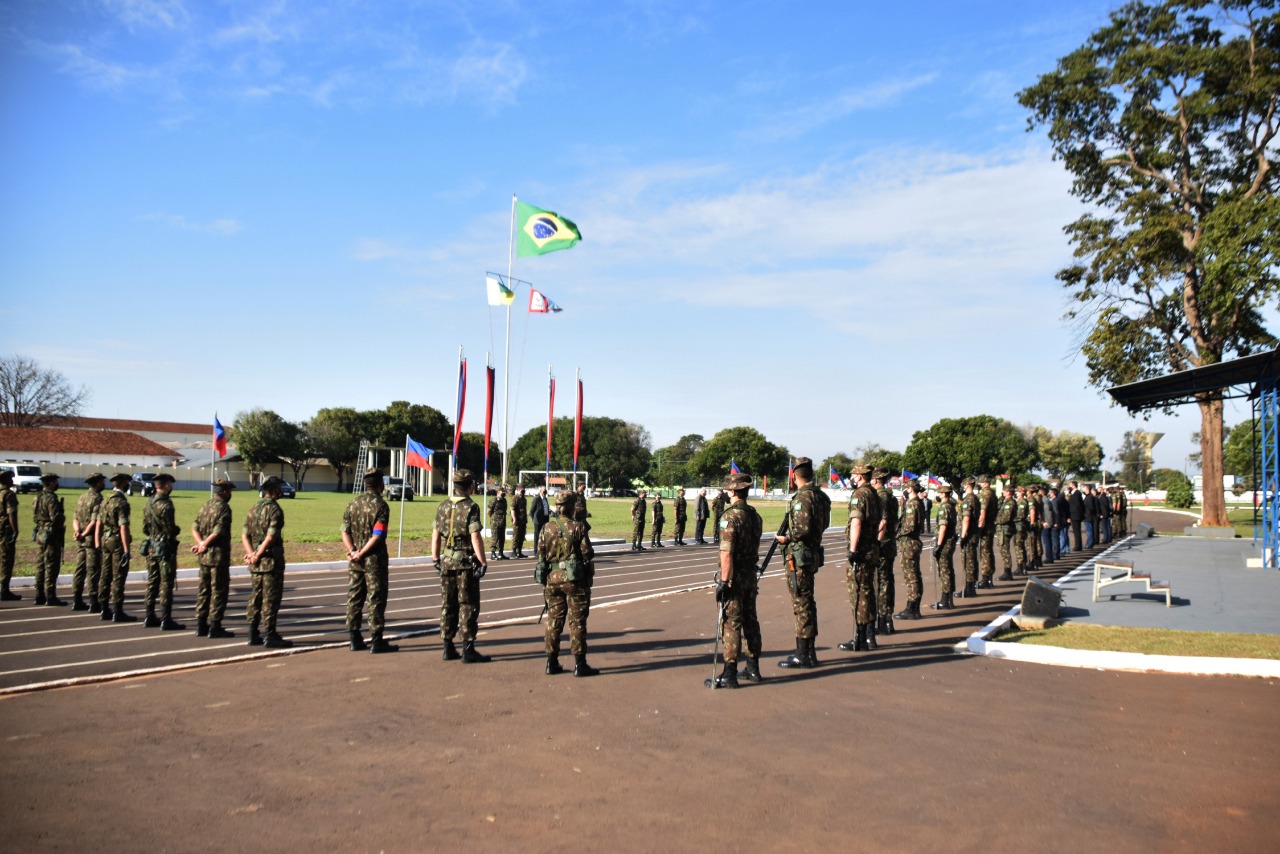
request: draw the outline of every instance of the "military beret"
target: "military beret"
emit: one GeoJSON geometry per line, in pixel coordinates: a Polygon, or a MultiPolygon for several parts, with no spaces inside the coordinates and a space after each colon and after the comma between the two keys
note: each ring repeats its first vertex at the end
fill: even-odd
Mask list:
{"type": "Polygon", "coordinates": [[[111,476],[108,480],[112,483],[129,483],[131,479],[128,474],[118,473],[111,476]]]}
{"type": "Polygon", "coordinates": [[[866,477],[871,476],[873,470],[871,466],[865,465],[856,465],[851,468],[851,473],[854,474],[866,477]]]}
{"type": "Polygon", "coordinates": [[[971,476],[964,478],[961,483],[963,485],[972,485],[977,482],[975,478],[971,476]]]}
{"type": "Polygon", "coordinates": [[[158,483],[163,482],[175,482],[175,478],[171,475],[166,473],[160,473],[155,476],[153,480],[158,483]]]}
{"type": "Polygon", "coordinates": [[[753,485],[753,480],[751,476],[744,473],[729,474],[724,480],[723,489],[733,491],[749,488],[753,485]]]}
{"type": "Polygon", "coordinates": [[[460,468],[455,470],[452,480],[455,485],[466,485],[474,482],[474,478],[473,473],[468,469],[460,468]]]}
{"type": "Polygon", "coordinates": [[[260,486],[260,490],[266,490],[270,488],[279,488],[283,484],[283,480],[276,476],[269,476],[260,486]]]}
{"type": "Polygon", "coordinates": [[[952,487],[944,484],[944,485],[937,487],[937,492],[943,495],[947,495],[952,493],[952,487]]]}
{"type": "Polygon", "coordinates": [[[214,483],[214,490],[227,491],[237,489],[234,483],[225,479],[220,479],[214,483]]]}

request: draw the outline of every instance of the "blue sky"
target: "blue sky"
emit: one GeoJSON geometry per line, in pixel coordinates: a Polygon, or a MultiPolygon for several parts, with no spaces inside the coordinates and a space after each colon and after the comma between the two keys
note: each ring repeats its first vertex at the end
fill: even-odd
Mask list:
{"type": "MultiPolygon", "coordinates": [[[[575,219],[585,239],[571,250],[516,261],[515,271],[565,309],[553,316],[512,313],[511,440],[544,419],[547,363],[563,384],[557,414],[572,414],[569,380],[582,368],[588,412],[643,423],[657,446],[742,423],[815,460],[871,442],[899,450],[938,418],[984,414],[1096,435],[1110,458],[1128,428],[1165,432],[1155,464],[1183,469],[1199,419],[1193,409],[1136,422],[1090,387],[1054,273],[1071,258],[1061,227],[1081,213],[1041,133],[1030,134],[1014,95],[1105,21],[1109,2],[591,2],[258,2],[171,0],[0,0],[0,291],[0,351],[28,354],[94,391],[87,415],[201,422],[261,405],[299,422],[327,405],[378,409],[396,398],[431,404],[452,417],[458,347],[476,370],[490,350],[501,367],[504,315],[485,304],[484,272],[506,272],[511,196],[575,219]]],[[[472,382],[468,411],[482,412],[483,385],[472,382]]],[[[1249,417],[1247,407],[1228,405],[1228,425],[1249,417]]]]}

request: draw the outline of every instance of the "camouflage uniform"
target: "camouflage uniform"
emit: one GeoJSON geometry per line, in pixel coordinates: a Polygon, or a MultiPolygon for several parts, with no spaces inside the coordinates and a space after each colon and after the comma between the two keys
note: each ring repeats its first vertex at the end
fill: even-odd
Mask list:
{"type": "Polygon", "coordinates": [[[518,490],[513,496],[511,503],[511,513],[513,533],[512,541],[514,556],[524,558],[524,547],[526,538],[528,522],[528,502],[523,490],[518,490]]]}
{"type": "Polygon", "coordinates": [[[275,498],[266,495],[248,512],[242,532],[249,537],[252,548],[256,551],[267,538],[274,535],[274,541],[257,562],[251,565],[252,588],[247,607],[246,619],[250,626],[252,643],[260,622],[268,636],[275,635],[278,613],[282,600],[285,565],[285,557],[282,533],[285,522],[284,514],[275,498]]]}
{"type": "Polygon", "coordinates": [[[958,538],[963,534],[965,519],[969,521],[968,534],[967,538],[962,538],[960,545],[962,552],[962,562],[967,596],[970,592],[968,588],[978,580],[979,509],[979,499],[973,492],[966,492],[960,500],[958,509],[957,530],[958,538]]]}
{"type": "Polygon", "coordinates": [[[855,621],[856,639],[841,647],[848,651],[865,648],[866,633],[876,614],[874,581],[876,569],[879,565],[878,530],[881,514],[881,503],[876,491],[865,480],[851,495],[849,503],[850,525],[845,529],[848,542],[849,562],[846,572],[846,579],[855,621]],[[851,541],[853,519],[861,519],[860,537],[857,542],[851,541]]]}
{"type": "Polygon", "coordinates": [[[941,597],[935,608],[948,607],[954,593],[955,577],[953,558],[959,536],[959,522],[955,502],[950,496],[949,492],[940,492],[935,507],[934,530],[938,537],[935,547],[936,563],[935,570],[938,576],[941,597]]]}
{"type": "Polygon", "coordinates": [[[732,573],[729,584],[729,597],[725,603],[723,633],[725,669],[734,668],[741,655],[741,648],[744,634],[749,658],[758,659],[762,649],[762,638],[756,608],[758,589],[757,571],[760,545],[763,529],[761,518],[755,509],[743,500],[729,505],[720,515],[718,527],[719,552],[731,554],[732,573]]]}
{"type": "Polygon", "coordinates": [[[173,590],[176,579],[176,557],[179,529],[174,520],[174,505],[168,495],[158,492],[148,500],[144,513],[144,534],[147,538],[147,577],[145,601],[148,622],[155,620],[157,597],[166,616],[171,615],[173,590]]]}
{"type": "Polygon", "coordinates": [[[123,609],[125,583],[127,575],[130,542],[121,539],[120,529],[129,530],[131,508],[129,500],[118,486],[102,503],[100,511],[102,554],[102,569],[100,575],[98,599],[102,607],[102,619],[113,619],[113,611],[118,613],[123,609]]]}
{"type": "Polygon", "coordinates": [[[988,485],[979,492],[980,512],[979,518],[983,523],[980,533],[979,553],[980,580],[984,586],[989,586],[995,570],[995,552],[996,516],[998,500],[994,490],[988,485]]]}
{"type": "Polygon", "coordinates": [[[500,491],[489,506],[488,511],[492,539],[490,553],[492,558],[505,559],[506,532],[507,503],[504,493],[500,491]]]}
{"type": "Polygon", "coordinates": [[[897,556],[897,544],[896,539],[899,516],[899,507],[897,499],[887,486],[882,486],[876,492],[881,504],[882,519],[886,523],[883,533],[879,536],[878,545],[880,552],[880,561],[875,572],[877,630],[888,633],[892,632],[891,618],[896,599],[895,580],[893,573],[894,566],[897,556]]]}
{"type": "Polygon", "coordinates": [[[56,598],[56,585],[61,566],[65,537],[65,513],[63,499],[47,486],[36,495],[33,508],[34,527],[38,549],[36,584],[36,604],[57,604],[61,601],[56,598]]]}
{"type": "Polygon", "coordinates": [[[372,537],[377,536],[377,543],[359,561],[349,561],[349,578],[346,627],[349,632],[358,632],[361,627],[362,614],[367,596],[369,629],[375,640],[382,637],[389,585],[388,555],[386,536],[389,525],[389,507],[386,501],[372,489],[367,490],[349,503],[344,512],[341,531],[348,534],[357,552],[372,537]]]}
{"type": "Polygon", "coordinates": [[[1007,495],[1001,501],[995,516],[995,522],[997,529],[997,536],[1001,559],[1004,569],[1001,580],[1012,580],[1012,548],[1017,526],[1018,503],[1011,495],[1007,495]]]}
{"type": "Polygon", "coordinates": [[[544,636],[549,672],[557,672],[558,662],[552,663],[559,655],[562,635],[567,617],[572,652],[576,659],[584,660],[587,653],[586,626],[589,613],[594,551],[584,524],[570,518],[572,507],[565,503],[559,518],[550,520],[543,528],[537,548],[539,571],[544,573],[544,600],[547,607],[547,623],[544,636]]]}
{"type": "Polygon", "coordinates": [[[646,513],[647,505],[643,493],[636,497],[631,509],[631,515],[633,524],[632,537],[632,550],[636,551],[644,549],[642,544],[646,520],[646,513]]]}
{"type": "Polygon", "coordinates": [[[924,526],[925,513],[917,493],[909,488],[904,492],[906,499],[897,533],[897,546],[901,561],[904,582],[907,590],[907,608],[896,616],[903,619],[919,619],[919,605],[923,592],[920,567],[921,543],[920,536],[924,526]]]}
{"type": "Polygon", "coordinates": [[[687,522],[687,501],[684,495],[683,487],[677,493],[673,501],[674,525],[674,541],[676,545],[685,545],[684,538],[687,522]]]}
{"type": "Polygon", "coordinates": [[[720,542],[721,519],[725,509],[727,501],[725,492],[722,489],[710,503],[713,516],[713,538],[714,542],[720,542]]]}
{"type": "Polygon", "coordinates": [[[76,525],[77,556],[73,579],[73,593],[77,610],[81,610],[86,583],[90,600],[88,608],[92,613],[100,613],[101,607],[98,598],[98,589],[101,567],[101,549],[95,529],[103,500],[101,483],[91,485],[77,501],[73,512],[76,525]]]}
{"type": "Polygon", "coordinates": [[[472,644],[476,639],[480,609],[480,579],[475,571],[476,561],[472,546],[472,534],[482,532],[479,507],[468,495],[454,495],[446,502],[441,503],[436,513],[434,528],[442,536],[441,568],[441,638],[447,643],[451,643],[461,627],[463,644],[472,644]]]}
{"type": "Polygon", "coordinates": [[[830,522],[831,499],[812,482],[799,488],[790,502],[787,512],[787,542],[782,548],[795,620],[795,630],[797,639],[814,640],[818,633],[818,621],[814,588],[814,577],[824,562],[824,553],[821,540],[830,522]]]}
{"type": "Polygon", "coordinates": [[[199,571],[199,584],[196,607],[197,624],[203,625],[207,624],[220,627],[225,613],[229,589],[231,536],[233,518],[229,500],[213,497],[203,505],[196,518],[194,528],[202,541],[213,537],[204,551],[198,555],[199,571]]]}
{"type": "Polygon", "coordinates": [[[15,564],[17,530],[12,526],[18,517],[18,497],[12,486],[7,483],[0,487],[0,581],[2,585],[0,593],[4,600],[11,601],[21,599],[20,595],[11,592],[10,586],[15,564]]]}
{"type": "Polygon", "coordinates": [[[661,538],[665,520],[665,513],[660,494],[656,495],[652,507],[652,521],[653,525],[651,543],[652,547],[662,547],[661,538]]]}

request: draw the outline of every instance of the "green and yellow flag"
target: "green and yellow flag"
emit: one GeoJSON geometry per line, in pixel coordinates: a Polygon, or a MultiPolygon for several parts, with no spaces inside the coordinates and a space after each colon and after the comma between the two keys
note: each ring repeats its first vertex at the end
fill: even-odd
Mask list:
{"type": "Polygon", "coordinates": [[[569,248],[581,240],[581,235],[575,223],[551,211],[544,210],[517,200],[517,257],[524,257],[544,254],[554,251],[569,248]]]}

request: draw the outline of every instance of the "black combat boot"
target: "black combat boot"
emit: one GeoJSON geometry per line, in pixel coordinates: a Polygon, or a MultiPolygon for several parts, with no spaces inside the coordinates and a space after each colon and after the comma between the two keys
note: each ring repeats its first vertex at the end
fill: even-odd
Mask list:
{"type": "Polygon", "coordinates": [[[208,621],[203,618],[198,618],[196,633],[197,637],[208,637],[209,635],[210,627],[208,621]]]}
{"type": "Polygon", "coordinates": [[[647,550],[646,548],[638,543],[636,545],[636,550],[639,551],[643,551],[647,550]]]}
{"type": "Polygon", "coordinates": [[[370,650],[371,654],[378,654],[393,653],[399,651],[399,645],[390,643],[383,638],[381,632],[372,634],[371,639],[370,650]]]}
{"type": "Polygon", "coordinates": [[[881,618],[882,624],[878,630],[880,634],[889,635],[894,634],[896,630],[893,623],[893,616],[890,614],[886,614],[881,618]]]}
{"type": "Polygon", "coordinates": [[[44,603],[48,606],[56,606],[63,607],[69,604],[65,601],[60,599],[51,592],[46,598],[44,603]]]}
{"type": "Polygon", "coordinates": [[[89,608],[89,614],[100,614],[102,610],[102,606],[97,598],[95,597],[90,599],[89,608]]]}
{"type": "Polygon", "coordinates": [[[972,581],[966,581],[965,585],[961,594],[961,598],[972,598],[977,596],[976,589],[976,583],[972,581]]]}
{"type": "Polygon", "coordinates": [[[90,607],[83,599],[82,595],[75,595],[73,603],[73,611],[88,611],[90,607]]]}
{"type": "Polygon", "coordinates": [[[186,629],[185,625],[178,622],[172,618],[170,609],[166,608],[160,627],[162,631],[180,631],[186,629]]]}
{"type": "Polygon", "coordinates": [[[747,657],[741,678],[749,682],[758,683],[762,682],[762,675],[759,669],[759,663],[758,658],[747,657]]]}
{"type": "Polygon", "coordinates": [[[161,626],[161,621],[157,616],[154,609],[148,609],[145,614],[144,625],[145,628],[157,628],[161,626]]]}
{"type": "Polygon", "coordinates": [[[349,630],[349,647],[350,651],[357,652],[364,651],[368,648],[365,642],[362,634],[359,629],[349,630]]]}
{"type": "Polygon", "coordinates": [[[0,590],[0,601],[21,601],[22,595],[12,592],[10,585],[7,581],[0,590]]]}
{"type": "Polygon", "coordinates": [[[448,661],[457,660],[462,657],[457,650],[453,640],[451,639],[445,639],[443,642],[443,650],[442,659],[448,661]]]}
{"type": "Polygon", "coordinates": [[[874,650],[878,649],[877,636],[876,628],[875,624],[868,624],[865,628],[866,648],[869,650],[874,650]]]}
{"type": "Polygon", "coordinates": [[[220,622],[214,622],[209,626],[207,634],[208,638],[229,638],[234,637],[234,633],[223,628],[220,622]]]}
{"type": "Polygon", "coordinates": [[[854,638],[849,641],[838,644],[838,648],[847,652],[865,651],[868,649],[867,640],[868,630],[868,626],[864,624],[860,624],[856,626],[856,633],[854,638]]]}
{"type": "Polygon", "coordinates": [[[113,617],[112,607],[104,604],[101,608],[100,617],[101,621],[112,621],[113,617]]]}
{"type": "Polygon", "coordinates": [[[39,606],[44,606],[46,603],[46,597],[42,591],[37,591],[33,604],[39,606]]]}
{"type": "Polygon", "coordinates": [[[704,684],[708,687],[717,688],[737,689],[739,687],[736,663],[725,662],[722,672],[718,676],[713,679],[704,680],[704,684]]]}
{"type": "Polygon", "coordinates": [[[999,575],[998,580],[1005,581],[1011,581],[1015,578],[1013,574],[1007,567],[1005,571],[1000,577],[999,575]]]}
{"type": "Polygon", "coordinates": [[[478,653],[475,649],[475,645],[474,641],[463,641],[462,657],[463,664],[478,663],[487,663],[492,660],[490,656],[478,653]]]}
{"type": "Polygon", "coordinates": [[[778,662],[778,666],[787,669],[807,667],[807,654],[806,639],[797,637],[796,642],[796,650],[793,654],[778,662]]]}
{"type": "Polygon", "coordinates": [[[257,625],[251,625],[250,628],[247,644],[253,646],[260,646],[264,644],[264,642],[257,625]]]}
{"type": "Polygon", "coordinates": [[[895,615],[895,619],[910,620],[919,619],[918,602],[908,601],[904,610],[895,615]]]}
{"type": "MultiPolygon", "coordinates": [[[[119,623],[133,623],[138,621],[137,617],[124,612],[122,605],[114,609],[112,616],[112,621],[119,623]]],[[[104,615],[106,612],[104,608],[104,615]]]]}
{"type": "Polygon", "coordinates": [[[547,675],[556,675],[564,672],[564,668],[560,663],[558,654],[548,654],[545,671],[547,675]]]}
{"type": "Polygon", "coordinates": [[[816,656],[816,638],[810,638],[805,640],[806,650],[805,666],[809,668],[819,667],[820,663],[816,656]]]}
{"type": "Polygon", "coordinates": [[[264,647],[275,649],[291,648],[293,645],[292,641],[285,639],[273,629],[266,632],[263,642],[264,647]]]}
{"type": "Polygon", "coordinates": [[[587,677],[594,676],[599,674],[599,670],[589,665],[587,661],[586,653],[579,655],[575,655],[575,665],[573,673],[574,677],[587,677]]]}

